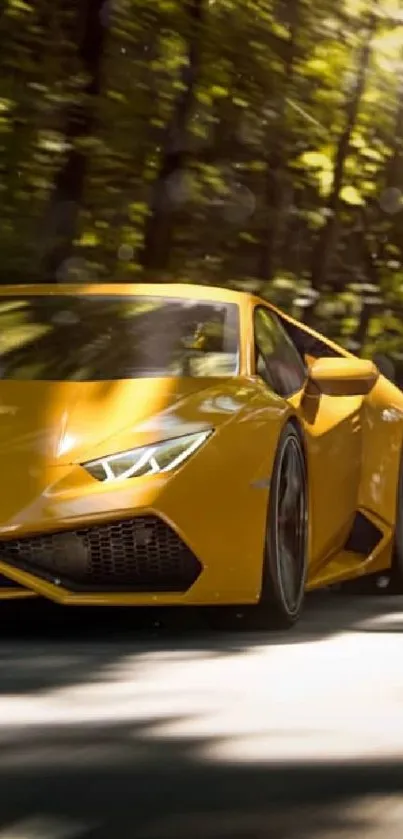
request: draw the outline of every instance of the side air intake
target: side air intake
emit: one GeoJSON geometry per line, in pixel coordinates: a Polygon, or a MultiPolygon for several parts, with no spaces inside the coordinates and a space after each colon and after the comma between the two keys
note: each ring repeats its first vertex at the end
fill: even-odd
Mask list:
{"type": "Polygon", "coordinates": [[[377,547],[383,536],[382,531],[375,526],[361,511],[357,511],[351,531],[345,546],[345,550],[360,554],[366,557],[377,547]]]}

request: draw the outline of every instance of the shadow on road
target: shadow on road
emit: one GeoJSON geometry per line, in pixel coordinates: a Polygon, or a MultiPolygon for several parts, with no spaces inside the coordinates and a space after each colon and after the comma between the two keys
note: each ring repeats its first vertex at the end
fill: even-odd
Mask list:
{"type": "Polygon", "coordinates": [[[253,629],[244,619],[242,610],[176,609],[148,609],[82,608],[60,607],[43,600],[0,602],[1,627],[0,646],[0,693],[39,690],[52,684],[80,681],[121,654],[142,653],[159,649],[177,651],[207,651],[212,655],[238,653],[251,647],[301,644],[350,630],[355,627],[361,631],[396,631],[403,626],[403,599],[382,597],[365,598],[323,592],[309,595],[304,615],[296,627],[286,632],[272,632],[253,629]],[[43,642],[51,646],[51,661],[41,654],[43,642]],[[73,646],[74,656],[66,655],[67,650],[73,646]]]}
{"type": "Polygon", "coordinates": [[[286,632],[257,631],[252,629],[240,610],[182,609],[149,610],[81,608],[60,607],[41,600],[8,602],[0,603],[1,625],[0,650],[0,694],[17,694],[48,689],[52,687],[91,681],[103,669],[116,664],[122,656],[154,654],[159,650],[180,656],[196,653],[212,656],[238,655],[243,651],[261,647],[304,644],[352,630],[362,632],[397,632],[403,629],[403,598],[345,596],[327,591],[309,595],[304,615],[296,627],[286,632]]]}
{"type": "MultiPolygon", "coordinates": [[[[400,805],[395,825],[391,824],[391,812],[401,804],[403,762],[339,765],[333,762],[252,765],[205,763],[199,756],[200,743],[175,744],[160,740],[147,745],[147,724],[140,726],[114,726],[67,731],[64,740],[49,728],[48,737],[43,737],[30,761],[27,756],[17,770],[8,763],[7,773],[0,771],[0,836],[12,836],[4,830],[12,824],[34,818],[54,820],[56,824],[79,824],[77,836],[122,839],[269,839],[293,838],[378,837],[385,834],[391,839],[400,839],[403,813],[400,805]],[[70,760],[52,760],[52,756],[65,749],[69,752],[70,760]]],[[[25,832],[17,834],[25,839],[25,832]]]]}
{"type": "Polygon", "coordinates": [[[400,839],[403,816],[400,807],[403,761],[341,762],[333,759],[273,761],[268,753],[264,761],[231,761],[220,756],[222,735],[164,736],[161,727],[209,713],[207,693],[214,694],[213,684],[197,683],[198,664],[213,663],[218,680],[222,661],[267,647],[267,663],[279,645],[313,644],[345,632],[376,632],[389,627],[403,626],[402,600],[385,598],[363,599],[325,594],[310,597],[304,619],[292,633],[248,633],[239,616],[232,625],[217,632],[216,616],[191,612],[69,611],[34,602],[4,608],[0,646],[0,769],[0,838],[18,835],[22,839],[57,839],[64,836],[105,839],[284,839],[372,836],[388,834],[391,839],[400,839]],[[36,818],[36,832],[22,829],[11,834],[9,825],[36,818]],[[175,685],[174,667],[180,663],[183,681],[175,685]],[[154,681],[156,662],[160,681],[154,681]]]}

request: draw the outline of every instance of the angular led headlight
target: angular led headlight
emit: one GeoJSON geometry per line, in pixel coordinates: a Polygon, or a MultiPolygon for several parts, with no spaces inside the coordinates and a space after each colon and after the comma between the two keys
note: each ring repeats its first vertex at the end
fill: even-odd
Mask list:
{"type": "Polygon", "coordinates": [[[83,463],[82,465],[97,481],[112,481],[145,476],[174,470],[192,455],[207,439],[212,433],[212,429],[179,437],[148,446],[134,449],[83,463]]]}

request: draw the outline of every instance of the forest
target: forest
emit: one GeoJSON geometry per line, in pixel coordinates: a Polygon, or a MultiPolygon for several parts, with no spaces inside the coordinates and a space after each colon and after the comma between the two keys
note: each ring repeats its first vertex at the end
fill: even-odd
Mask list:
{"type": "Polygon", "coordinates": [[[177,281],[221,285],[256,291],[365,357],[384,352],[403,365],[403,3],[399,0],[89,0],[1,0],[0,17],[0,283],[177,281]]]}

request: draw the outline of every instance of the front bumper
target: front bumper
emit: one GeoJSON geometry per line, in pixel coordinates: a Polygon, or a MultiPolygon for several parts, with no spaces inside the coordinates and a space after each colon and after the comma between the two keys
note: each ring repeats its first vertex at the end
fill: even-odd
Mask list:
{"type": "Polygon", "coordinates": [[[0,601],[5,600],[24,599],[34,597],[36,596],[35,592],[22,587],[9,578],[0,574],[0,601]]]}
{"type": "Polygon", "coordinates": [[[264,535],[267,509],[267,490],[258,487],[258,480],[271,466],[262,462],[261,450],[252,436],[235,429],[233,438],[228,429],[224,443],[210,443],[174,475],[164,474],[109,484],[97,482],[81,467],[61,466],[49,467],[28,485],[16,480],[0,502],[0,574],[30,592],[63,604],[109,605],[227,605],[256,602],[260,594],[264,535]],[[239,453],[234,465],[234,452],[239,453]]]}

